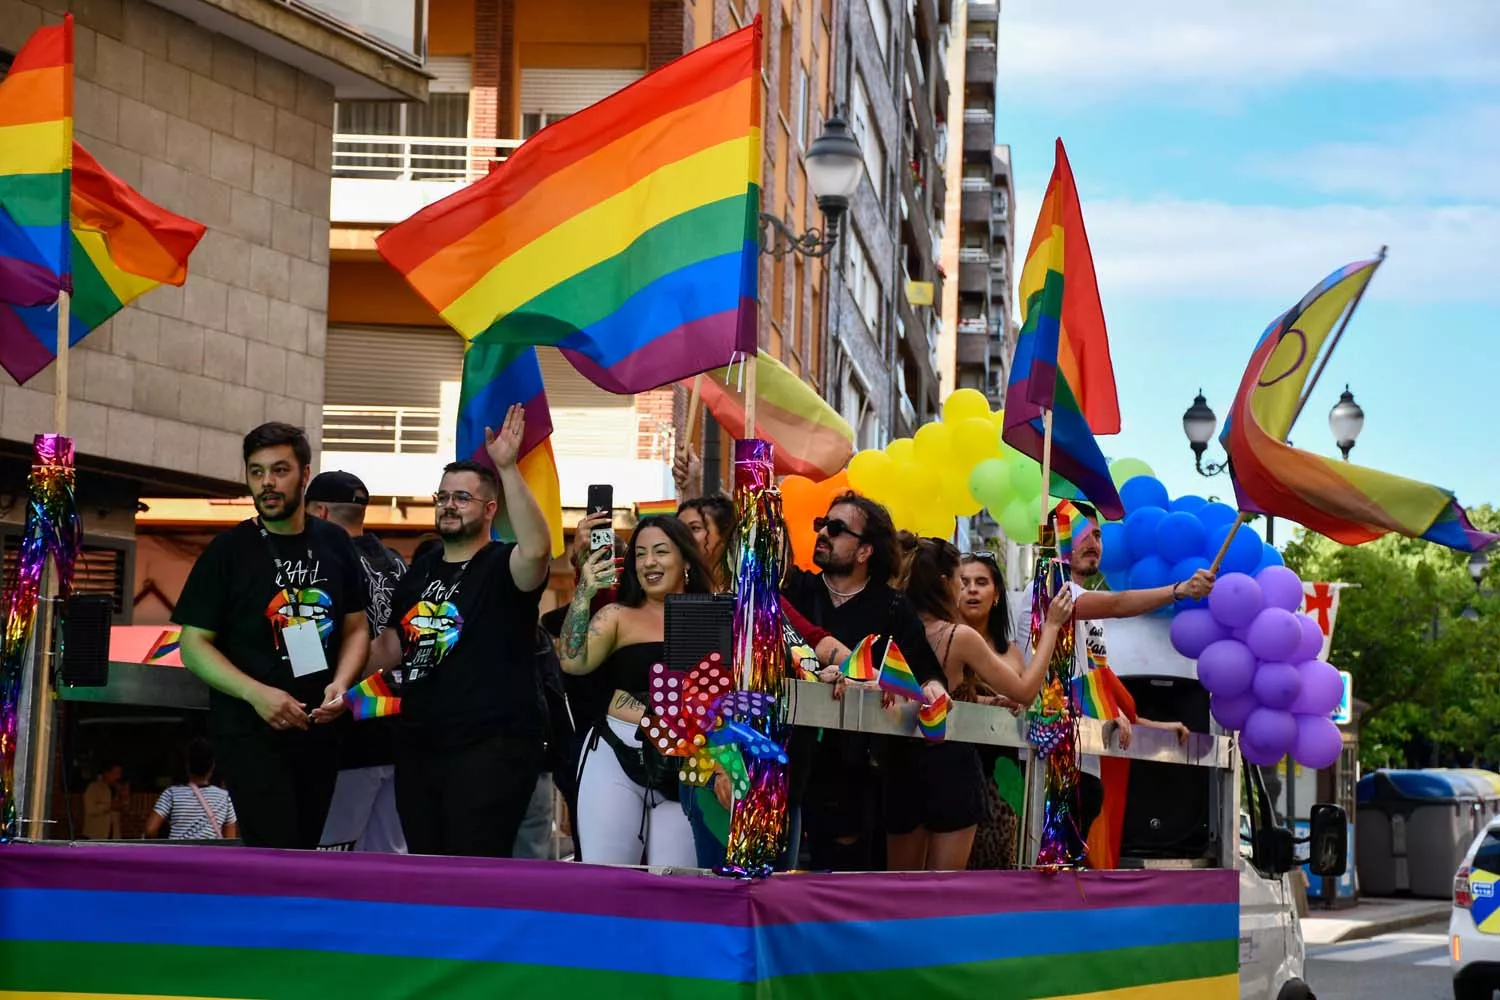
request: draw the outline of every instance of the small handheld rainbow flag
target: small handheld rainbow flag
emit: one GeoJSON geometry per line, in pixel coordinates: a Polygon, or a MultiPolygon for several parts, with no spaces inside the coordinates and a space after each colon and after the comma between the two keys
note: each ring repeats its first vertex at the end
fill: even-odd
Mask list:
{"type": "Polygon", "coordinates": [[[676,500],[639,501],[635,505],[635,515],[638,520],[650,516],[675,516],[680,506],[676,500]]]}
{"type": "Polygon", "coordinates": [[[867,681],[876,679],[877,674],[873,661],[873,645],[877,637],[872,634],[861,641],[840,665],[840,672],[848,679],[858,681],[867,681]]]}
{"type": "Polygon", "coordinates": [[[1070,501],[1064,500],[1057,505],[1055,512],[1055,527],[1057,548],[1060,561],[1066,563],[1070,561],[1073,539],[1073,521],[1079,514],[1078,508],[1070,501]]]}
{"type": "Polygon", "coordinates": [[[401,714],[401,699],[392,692],[383,672],[378,672],[366,678],[343,695],[343,701],[354,720],[386,717],[401,714]]]}
{"type": "Polygon", "coordinates": [[[179,651],[181,634],[181,630],[169,630],[162,632],[147,653],[143,662],[149,663],[158,662],[179,651]]]}
{"type": "Polygon", "coordinates": [[[942,742],[946,735],[946,723],[951,702],[950,697],[945,693],[929,704],[919,708],[917,716],[918,729],[924,738],[932,742],[942,742]]]}
{"type": "Polygon", "coordinates": [[[891,640],[887,644],[884,658],[879,674],[879,685],[881,689],[906,698],[927,705],[928,700],[904,656],[895,641],[891,640]]]}

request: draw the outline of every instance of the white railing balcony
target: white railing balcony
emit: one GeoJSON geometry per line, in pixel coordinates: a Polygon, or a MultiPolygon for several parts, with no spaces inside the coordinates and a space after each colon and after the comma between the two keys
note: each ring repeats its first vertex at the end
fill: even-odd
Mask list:
{"type": "Polygon", "coordinates": [[[991,258],[989,252],[983,248],[969,247],[961,247],[959,251],[959,259],[960,263],[989,263],[991,258]]]}
{"type": "Polygon", "coordinates": [[[484,177],[494,163],[505,160],[523,141],[517,138],[477,138],[335,133],[332,164],[331,217],[332,223],[391,224],[405,219],[461,187],[484,177]]]}
{"type": "Polygon", "coordinates": [[[964,121],[967,123],[981,123],[992,122],[994,119],[994,114],[991,110],[966,108],[964,111],[964,121]]]}
{"type": "Polygon", "coordinates": [[[980,36],[967,38],[967,48],[972,51],[977,50],[994,52],[997,48],[997,44],[995,40],[990,38],[980,36]]]}
{"type": "Polygon", "coordinates": [[[961,318],[958,322],[958,329],[960,333],[985,335],[988,331],[989,327],[988,320],[984,317],[961,318]]]}
{"type": "Polygon", "coordinates": [[[439,449],[443,423],[441,409],[437,407],[402,407],[326,405],[323,409],[323,449],[332,452],[355,452],[397,454],[435,454],[439,449]]]}
{"type": "Polygon", "coordinates": [[[964,177],[962,180],[962,190],[967,191],[986,191],[992,189],[992,183],[988,179],[981,177],[964,177]]]}

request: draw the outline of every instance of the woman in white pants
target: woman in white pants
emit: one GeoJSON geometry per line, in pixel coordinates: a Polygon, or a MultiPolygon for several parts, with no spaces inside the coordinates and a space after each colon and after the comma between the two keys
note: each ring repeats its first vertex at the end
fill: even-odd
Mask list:
{"type": "Polygon", "coordinates": [[[678,800],[678,761],[663,758],[650,747],[644,747],[640,726],[646,707],[651,666],[664,661],[664,603],[670,593],[709,593],[711,581],[689,530],[675,518],[652,516],[639,522],[625,555],[617,602],[603,607],[590,619],[590,603],[600,588],[613,582],[613,551],[607,548],[594,553],[585,564],[558,641],[562,670],[578,676],[602,670],[614,688],[606,718],[589,735],[580,766],[577,827],[585,863],[692,867],[697,863],[691,829],[678,800]]]}

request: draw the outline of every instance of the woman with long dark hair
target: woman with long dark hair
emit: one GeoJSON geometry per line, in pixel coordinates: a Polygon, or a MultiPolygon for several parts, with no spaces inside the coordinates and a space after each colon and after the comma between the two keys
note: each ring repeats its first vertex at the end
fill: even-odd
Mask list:
{"type": "Polygon", "coordinates": [[[731,563],[731,544],[735,535],[737,516],[733,501],[722,494],[711,494],[684,500],[679,506],[677,517],[689,530],[711,574],[712,592],[727,593],[734,589],[734,572],[731,563]]]}
{"type": "Polygon", "coordinates": [[[640,726],[647,709],[650,667],[664,661],[664,607],[668,594],[711,592],[710,574],[687,527],[673,517],[650,516],[639,521],[625,554],[617,600],[589,616],[590,602],[599,589],[613,581],[613,552],[601,549],[586,561],[558,643],[562,670],[577,676],[602,671],[613,689],[607,714],[588,738],[580,770],[576,826],[588,863],[692,866],[696,860],[691,829],[678,801],[678,763],[662,759],[646,742],[640,726]]]}
{"type": "MultiPolygon", "coordinates": [[[[908,740],[895,743],[886,770],[886,821],[889,867],[893,870],[959,870],[967,867],[977,825],[983,817],[982,776],[977,748],[973,744],[908,740]]],[[[955,546],[938,538],[921,538],[910,567],[906,593],[922,619],[928,643],[943,668],[945,685],[950,692],[960,687],[968,670],[996,691],[1019,702],[1029,702],[1040,690],[1055,641],[1071,614],[1071,595],[1054,599],[1030,665],[1025,664],[1013,646],[1000,654],[973,627],[962,623],[958,610],[960,593],[959,554],[955,546]]]]}

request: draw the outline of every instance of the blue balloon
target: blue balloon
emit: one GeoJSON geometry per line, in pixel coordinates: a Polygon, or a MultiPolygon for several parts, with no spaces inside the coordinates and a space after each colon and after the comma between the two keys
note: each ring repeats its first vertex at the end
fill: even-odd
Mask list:
{"type": "Polygon", "coordinates": [[[1271,566],[1285,566],[1284,560],[1280,552],[1273,546],[1265,543],[1262,553],[1261,561],[1256,572],[1271,566]]]}
{"type": "Polygon", "coordinates": [[[1100,571],[1106,574],[1125,573],[1133,562],[1126,537],[1126,529],[1124,523],[1108,522],[1099,526],[1099,537],[1101,548],[1100,571]]]}
{"type": "Polygon", "coordinates": [[[1167,562],[1172,563],[1200,554],[1206,541],[1207,532],[1195,514],[1183,511],[1168,513],[1159,523],[1156,533],[1156,550],[1167,562]]]}
{"type": "Polygon", "coordinates": [[[1184,495],[1171,501],[1169,508],[1171,512],[1182,511],[1195,514],[1209,502],[1205,499],[1195,495],[1184,495]]]}
{"type": "Polygon", "coordinates": [[[1105,582],[1109,590],[1116,593],[1125,591],[1129,589],[1129,573],[1123,572],[1104,573],[1105,582]]]}
{"type": "Polygon", "coordinates": [[[1173,582],[1171,578],[1171,568],[1160,556],[1150,555],[1136,563],[1129,573],[1129,589],[1136,590],[1152,589],[1169,585],[1173,582]]]}
{"type": "Polygon", "coordinates": [[[1124,522],[1125,535],[1130,555],[1134,561],[1156,554],[1157,536],[1157,528],[1168,516],[1166,511],[1159,507],[1144,507],[1136,510],[1128,515],[1124,522]]]}
{"type": "Polygon", "coordinates": [[[1160,508],[1164,510],[1168,507],[1170,500],[1167,489],[1158,479],[1148,476],[1138,476],[1129,480],[1119,488],[1119,495],[1128,514],[1146,508],[1160,508]]]}
{"type": "MultiPolygon", "coordinates": [[[[1200,556],[1190,556],[1179,561],[1173,565],[1171,575],[1173,584],[1183,582],[1191,578],[1195,572],[1201,569],[1208,569],[1211,564],[1210,559],[1200,556]]],[[[1175,602],[1175,610],[1180,611],[1200,607],[1207,607],[1207,599],[1198,599],[1184,598],[1175,602]]]]}
{"type": "MultiPolygon", "coordinates": [[[[1247,526],[1237,530],[1226,555],[1220,565],[1219,577],[1231,573],[1254,574],[1260,564],[1265,543],[1247,526]]],[[[1211,557],[1216,556],[1230,531],[1236,531],[1232,524],[1210,532],[1207,551],[1211,557]]]]}
{"type": "MultiPolygon", "coordinates": [[[[1239,517],[1235,509],[1225,504],[1217,502],[1209,502],[1197,511],[1198,518],[1210,535],[1217,529],[1234,522],[1239,517]]],[[[1209,553],[1210,557],[1217,553],[1215,549],[1209,553]]]]}

